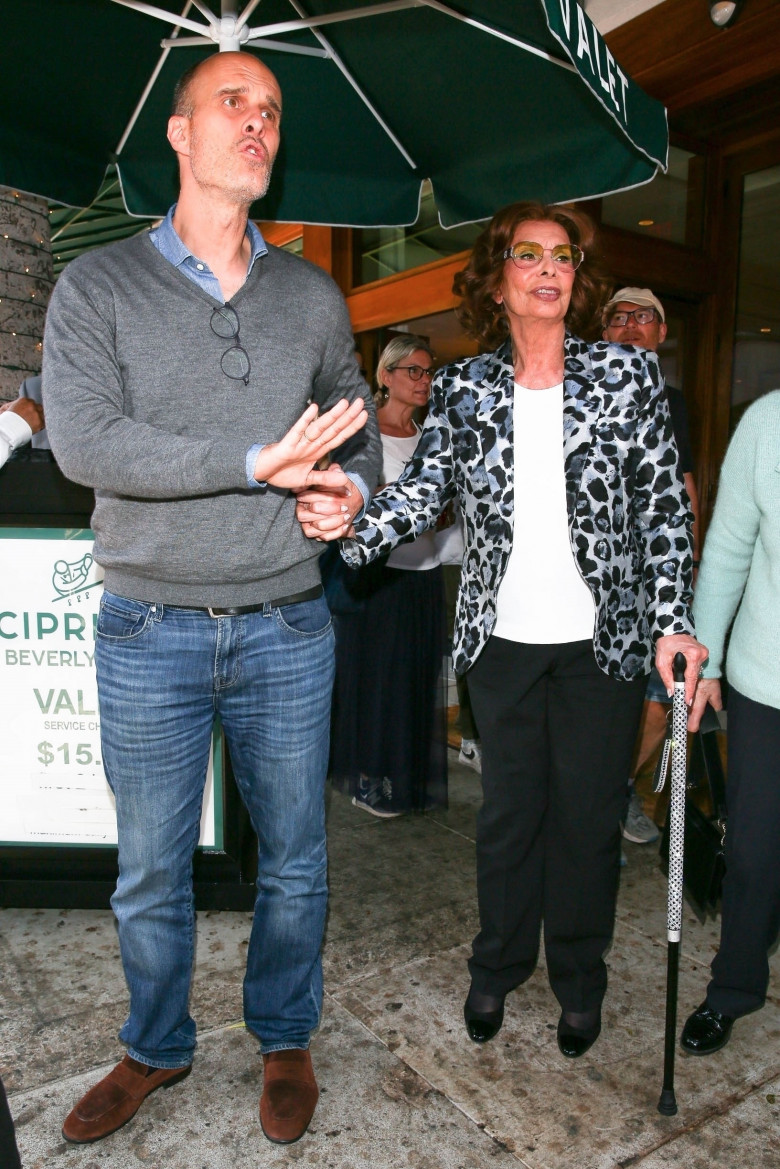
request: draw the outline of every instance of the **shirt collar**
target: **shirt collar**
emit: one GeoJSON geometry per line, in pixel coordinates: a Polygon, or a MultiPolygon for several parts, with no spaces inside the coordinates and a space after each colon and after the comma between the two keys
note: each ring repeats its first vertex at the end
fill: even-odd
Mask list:
{"type": "MultiPolygon", "coordinates": [[[[178,268],[189,261],[200,264],[204,263],[189,250],[179,236],[173,225],[173,218],[178,204],[174,204],[158,227],[151,230],[150,235],[154,244],[163,256],[178,268]]],[[[268,254],[268,249],[260,231],[252,220],[248,220],[246,232],[251,246],[251,253],[247,272],[248,276],[257,258],[268,254]]],[[[209,266],[204,264],[205,269],[209,266]]]]}

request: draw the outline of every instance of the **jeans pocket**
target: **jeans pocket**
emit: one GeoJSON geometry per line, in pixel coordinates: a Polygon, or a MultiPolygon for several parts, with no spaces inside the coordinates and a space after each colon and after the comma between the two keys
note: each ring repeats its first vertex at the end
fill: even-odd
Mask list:
{"type": "Polygon", "coordinates": [[[276,611],[276,618],[281,627],[294,634],[310,636],[319,636],[327,633],[331,626],[331,614],[325,597],[321,596],[317,599],[284,606],[276,611]]]}
{"type": "Polygon", "coordinates": [[[96,637],[112,641],[126,641],[136,638],[146,630],[154,610],[152,604],[137,601],[104,592],[101,599],[96,630],[96,637]]]}

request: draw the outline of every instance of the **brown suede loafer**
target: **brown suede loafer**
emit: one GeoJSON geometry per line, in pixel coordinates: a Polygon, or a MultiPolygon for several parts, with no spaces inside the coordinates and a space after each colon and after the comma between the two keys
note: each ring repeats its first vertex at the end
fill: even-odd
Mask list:
{"type": "Polygon", "coordinates": [[[277,1051],[263,1055],[264,1071],[263,1091],[260,1101],[260,1121],[265,1136],[274,1143],[287,1144],[297,1141],[306,1131],[313,1115],[319,1094],[309,1051],[300,1049],[277,1051]]]}
{"type": "Polygon", "coordinates": [[[159,1087],[167,1087],[182,1080],[190,1073],[191,1065],[182,1068],[162,1069],[150,1067],[127,1056],[103,1079],[85,1094],[66,1119],[62,1131],[63,1138],[72,1143],[91,1143],[111,1134],[128,1122],[137,1112],[145,1098],[159,1087]]]}

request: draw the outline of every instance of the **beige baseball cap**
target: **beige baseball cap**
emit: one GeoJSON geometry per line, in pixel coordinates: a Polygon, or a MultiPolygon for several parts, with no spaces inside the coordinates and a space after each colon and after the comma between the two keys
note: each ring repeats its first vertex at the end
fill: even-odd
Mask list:
{"type": "Polygon", "coordinates": [[[604,306],[603,315],[605,320],[611,310],[620,302],[632,303],[642,307],[653,307],[657,312],[661,321],[665,323],[665,311],[660,301],[649,288],[631,287],[624,287],[617,291],[604,306]]]}

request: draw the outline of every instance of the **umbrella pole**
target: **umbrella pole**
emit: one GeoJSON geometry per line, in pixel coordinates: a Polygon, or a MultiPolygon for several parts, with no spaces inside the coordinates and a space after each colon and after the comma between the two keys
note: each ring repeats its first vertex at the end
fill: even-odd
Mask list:
{"type": "Polygon", "coordinates": [[[684,842],[684,817],[687,773],[686,762],[687,728],[687,709],[685,701],[685,656],[678,652],[673,661],[674,692],[673,701],[673,743],[672,754],[668,878],[667,933],[668,943],[667,962],[666,1014],[663,1085],[657,1110],[664,1115],[673,1116],[678,1110],[675,1096],[674,1081],[679,963],[679,953],[682,919],[684,842]]]}

